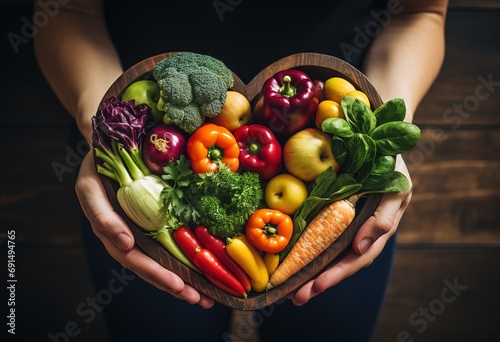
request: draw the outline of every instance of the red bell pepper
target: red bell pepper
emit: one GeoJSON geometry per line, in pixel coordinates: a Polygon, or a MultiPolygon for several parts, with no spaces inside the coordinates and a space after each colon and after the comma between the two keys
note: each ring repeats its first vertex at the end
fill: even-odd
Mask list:
{"type": "Polygon", "coordinates": [[[271,178],[280,172],[283,164],[282,159],[282,147],[274,134],[268,127],[258,124],[240,126],[233,133],[240,149],[239,158],[240,168],[245,171],[250,171],[258,173],[261,179],[266,180],[271,178]]]}
{"type": "Polygon", "coordinates": [[[221,238],[211,233],[206,226],[202,225],[198,225],[194,230],[195,235],[204,247],[212,252],[219,260],[231,273],[235,275],[244,287],[246,291],[251,291],[251,284],[249,276],[246,273],[229,255],[226,249],[226,245],[225,241],[221,238]]]}
{"type": "Polygon", "coordinates": [[[292,69],[288,69],[276,73],[264,83],[254,107],[253,116],[256,122],[270,127],[273,132],[280,136],[292,134],[307,126],[315,114],[319,101],[317,88],[314,83],[308,75],[300,70],[292,69]]]}

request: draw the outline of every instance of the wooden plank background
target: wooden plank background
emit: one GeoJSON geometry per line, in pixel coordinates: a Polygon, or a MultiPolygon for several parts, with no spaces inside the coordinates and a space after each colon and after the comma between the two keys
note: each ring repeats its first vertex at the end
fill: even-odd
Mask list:
{"type": "MultiPolygon", "coordinates": [[[[498,203],[500,196],[500,64],[500,6],[498,1],[476,1],[454,0],[451,4],[447,25],[447,52],[444,66],[436,82],[418,110],[415,121],[422,129],[422,141],[416,149],[406,155],[415,186],[412,202],[401,222],[396,262],[392,280],[374,341],[397,340],[399,334],[407,333],[416,341],[489,341],[500,336],[498,305],[500,301],[499,284],[496,274],[500,267],[500,219],[498,203]],[[440,296],[446,282],[455,280],[466,288],[453,302],[440,306],[440,296]],[[438,312],[422,331],[409,317],[421,308],[438,312]],[[489,91],[476,89],[490,79],[489,91]]],[[[5,255],[5,234],[7,230],[16,230],[17,275],[19,279],[17,327],[20,333],[34,332],[38,340],[45,340],[49,332],[61,331],[67,322],[78,319],[74,308],[87,297],[94,295],[83,253],[78,225],[78,206],[73,187],[79,154],[69,140],[72,127],[71,120],[57,101],[41,75],[34,59],[30,39],[15,53],[5,38],[2,43],[2,54],[9,62],[2,72],[5,81],[1,84],[0,149],[0,226],[0,255],[5,255]],[[67,166],[67,172],[58,176],[54,170],[54,164],[67,166]]],[[[23,22],[19,19],[30,15],[29,2],[2,1],[0,26],[4,37],[10,32],[19,32],[23,22]]],[[[107,332],[100,314],[71,341],[107,340],[107,332]]],[[[234,319],[246,319],[244,315],[234,319]]]]}

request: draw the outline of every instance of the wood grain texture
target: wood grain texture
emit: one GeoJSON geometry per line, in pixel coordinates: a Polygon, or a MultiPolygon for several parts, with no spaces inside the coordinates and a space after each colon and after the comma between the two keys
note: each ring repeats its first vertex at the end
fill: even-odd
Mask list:
{"type": "Polygon", "coordinates": [[[451,9],[447,18],[446,29],[446,53],[444,63],[439,75],[417,110],[415,114],[415,123],[421,125],[432,125],[452,127],[457,130],[475,125],[500,126],[500,115],[496,115],[500,107],[500,65],[499,61],[500,47],[498,43],[500,39],[500,1],[490,1],[496,4],[498,10],[478,11],[458,11],[451,9]]]}
{"type": "MultiPolygon", "coordinates": [[[[116,199],[117,184],[102,175],[101,179],[105,185],[106,191],[113,206],[126,220],[133,232],[137,243],[143,250],[160,264],[176,273],[185,281],[203,293],[224,305],[241,310],[253,310],[265,307],[279,300],[292,291],[296,289],[333,262],[347,249],[360,226],[372,213],[381,197],[377,195],[371,195],[357,207],[357,215],[347,230],[322,254],[303,269],[282,284],[268,291],[250,294],[247,299],[240,298],[230,295],[209,283],[206,278],[188,268],[177,260],[155,241],[145,235],[143,230],[127,219],[116,199]]],[[[324,80],[335,75],[346,78],[359,89],[366,93],[375,108],[382,104],[380,97],[366,77],[358,70],[349,64],[333,56],[318,54],[303,53],[289,56],[275,62],[255,76],[248,84],[244,84],[234,72],[234,89],[247,97],[251,103],[258,94],[264,81],[279,71],[294,68],[302,70],[308,74],[312,79],[324,80]]],[[[167,53],[152,57],[138,63],[126,71],[115,82],[104,96],[103,100],[112,96],[119,98],[124,89],[132,82],[139,79],[152,77],[150,72],[158,62],[174,53],[167,53]]]]}
{"type": "Polygon", "coordinates": [[[393,275],[376,332],[372,340],[376,342],[395,341],[422,341],[430,342],[455,341],[465,342],[480,341],[497,341],[500,334],[500,316],[498,311],[500,278],[493,274],[500,268],[500,248],[481,248],[467,247],[465,243],[461,248],[448,248],[441,246],[434,248],[398,248],[393,275]],[[405,332],[409,337],[403,338],[405,332]]]}
{"type": "Polygon", "coordinates": [[[500,198],[500,160],[499,156],[500,138],[500,131],[486,129],[436,130],[436,127],[423,130],[421,140],[417,148],[405,155],[414,185],[412,200],[401,221],[399,243],[404,244],[420,243],[483,244],[500,244],[500,216],[498,212],[498,205],[500,198]]]}

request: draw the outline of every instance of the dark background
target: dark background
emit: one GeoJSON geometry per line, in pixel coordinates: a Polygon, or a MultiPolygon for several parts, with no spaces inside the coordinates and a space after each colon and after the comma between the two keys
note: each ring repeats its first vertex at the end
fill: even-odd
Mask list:
{"type": "MultiPolygon", "coordinates": [[[[447,51],[445,63],[437,81],[428,94],[416,114],[415,123],[422,128],[422,142],[406,156],[415,186],[412,202],[400,225],[395,269],[374,341],[396,341],[406,335],[417,341],[494,341],[500,336],[498,305],[500,301],[500,281],[497,274],[500,269],[500,218],[498,207],[500,196],[500,84],[500,29],[500,1],[451,0],[447,25],[447,51]],[[493,82],[488,92],[481,88],[481,94],[475,91],[487,79],[493,82]]],[[[50,341],[48,336],[69,329],[76,335],[70,341],[108,340],[101,312],[82,314],[77,311],[78,307],[103,291],[92,287],[82,248],[78,222],[78,204],[74,192],[75,171],[86,148],[69,138],[73,129],[72,120],[58,102],[39,71],[33,53],[32,39],[24,26],[32,16],[31,1],[4,1],[0,2],[1,52],[3,59],[0,105],[0,259],[2,296],[0,300],[1,334],[11,340],[13,336],[6,333],[8,309],[7,274],[7,231],[15,231],[16,285],[16,340],[50,341]],[[16,52],[7,37],[13,33],[26,37],[16,52]],[[57,175],[54,166],[63,167],[57,175]]]]}

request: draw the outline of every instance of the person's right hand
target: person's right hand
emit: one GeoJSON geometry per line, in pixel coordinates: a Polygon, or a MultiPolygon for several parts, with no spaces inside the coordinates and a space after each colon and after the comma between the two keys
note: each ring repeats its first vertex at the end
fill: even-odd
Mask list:
{"type": "Polygon", "coordinates": [[[130,229],[125,222],[113,208],[109,201],[95,166],[92,151],[83,160],[76,183],[75,188],[78,199],[86,216],[89,220],[96,236],[101,240],[109,254],[124,267],[136,273],[139,277],[158,288],[192,304],[198,304],[205,308],[210,308],[215,304],[213,300],[201,294],[194,288],[184,283],[179,276],[163,267],[135,246],[134,237],[130,229]]]}

